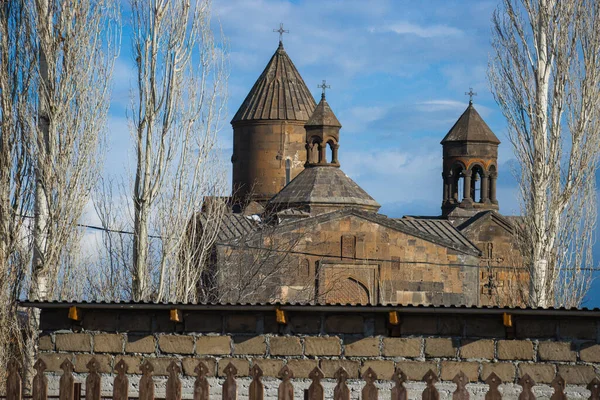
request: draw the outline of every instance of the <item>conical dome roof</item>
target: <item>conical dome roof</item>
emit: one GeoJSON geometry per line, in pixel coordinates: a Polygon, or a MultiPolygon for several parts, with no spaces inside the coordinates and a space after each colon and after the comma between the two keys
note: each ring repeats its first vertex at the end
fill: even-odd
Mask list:
{"type": "Polygon", "coordinates": [[[468,107],[460,117],[441,142],[441,144],[449,142],[464,142],[468,141],[473,142],[483,142],[495,144],[500,144],[499,140],[475,109],[472,102],[470,102],[468,107]]]}
{"type": "Polygon", "coordinates": [[[316,102],[299,73],[280,42],[278,48],[274,54],[235,115],[231,123],[253,120],[290,120],[307,121],[312,114],[316,106],[316,102]]]}
{"type": "Polygon", "coordinates": [[[331,126],[341,128],[342,126],[337,118],[326,100],[325,95],[322,95],[321,100],[315,109],[305,126],[309,127],[312,126],[331,126]]]}

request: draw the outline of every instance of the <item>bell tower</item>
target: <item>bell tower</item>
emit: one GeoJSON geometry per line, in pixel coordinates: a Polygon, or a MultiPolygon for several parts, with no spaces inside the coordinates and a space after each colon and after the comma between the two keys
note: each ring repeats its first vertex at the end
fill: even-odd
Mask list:
{"type": "Polygon", "coordinates": [[[468,93],[471,97],[468,107],[460,117],[441,142],[443,149],[443,191],[442,216],[454,219],[467,218],[485,210],[499,210],[496,193],[498,146],[500,141],[481,117],[473,105],[472,96],[476,94],[472,90],[468,93]]]}
{"type": "Polygon", "coordinates": [[[281,36],[286,31],[281,27],[275,31],[280,33],[279,45],[264,70],[255,83],[231,122],[234,131],[232,163],[233,167],[232,189],[234,198],[245,202],[252,200],[264,203],[276,194],[304,169],[306,159],[304,126],[316,107],[315,100],[283,47],[281,36]]]}
{"type": "Polygon", "coordinates": [[[339,145],[339,132],[342,126],[327,102],[325,92],[328,87],[324,79],[322,84],[318,86],[322,91],[321,100],[308,121],[305,125],[306,133],[306,167],[321,166],[328,166],[339,167],[338,153],[339,145]],[[330,154],[328,158],[327,150],[330,154]]]}

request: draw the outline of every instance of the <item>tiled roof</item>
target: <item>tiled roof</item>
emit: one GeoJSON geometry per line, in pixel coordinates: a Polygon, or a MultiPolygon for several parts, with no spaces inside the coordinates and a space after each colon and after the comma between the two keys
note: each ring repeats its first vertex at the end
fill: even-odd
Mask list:
{"type": "Polygon", "coordinates": [[[233,118],[232,123],[250,120],[290,120],[307,121],[316,107],[316,102],[299,73],[280,42],[280,45],[233,118]]]}
{"type": "MultiPolygon", "coordinates": [[[[221,218],[222,218],[217,235],[217,242],[225,241],[245,236],[246,235],[258,228],[258,221],[250,216],[246,216],[238,213],[224,213],[221,218]]],[[[198,217],[201,224],[206,224],[209,217],[207,213],[198,213],[197,217],[198,217]]]]}
{"type": "Polygon", "coordinates": [[[421,217],[406,216],[400,219],[395,219],[395,221],[446,241],[454,243],[461,246],[472,248],[476,248],[463,234],[453,226],[451,222],[445,219],[421,217]]]}
{"type": "Polygon", "coordinates": [[[460,117],[441,142],[443,144],[449,142],[462,142],[466,141],[491,143],[496,144],[500,144],[499,140],[475,109],[472,103],[470,103],[466,110],[460,117]]]}
{"type": "Polygon", "coordinates": [[[357,184],[340,169],[336,167],[326,166],[316,166],[305,169],[299,174],[285,187],[274,197],[269,202],[270,205],[284,206],[286,208],[312,204],[315,205],[331,205],[363,207],[375,209],[379,209],[380,205],[357,184]]]}
{"type": "Polygon", "coordinates": [[[341,124],[333,112],[325,98],[324,94],[319,103],[310,117],[308,121],[304,126],[332,126],[341,128],[341,124]]]}

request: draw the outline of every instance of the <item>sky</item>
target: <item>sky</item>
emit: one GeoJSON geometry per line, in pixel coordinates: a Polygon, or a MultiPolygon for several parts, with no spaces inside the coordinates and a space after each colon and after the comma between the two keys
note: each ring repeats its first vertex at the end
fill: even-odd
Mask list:
{"type": "MultiPolygon", "coordinates": [[[[506,133],[506,123],[492,96],[487,78],[487,68],[491,52],[491,16],[500,1],[434,0],[423,1],[385,0],[368,1],[360,0],[213,0],[213,24],[221,26],[230,48],[230,73],[228,89],[228,113],[225,126],[220,135],[220,145],[227,167],[231,169],[232,138],[231,119],[278,46],[279,34],[273,31],[282,23],[289,32],[283,35],[284,47],[316,99],[320,96],[319,85],[324,78],[331,87],[327,92],[327,100],[341,123],[339,156],[342,170],[382,205],[380,212],[391,217],[407,215],[439,215],[442,197],[442,147],[440,141],[467,107],[469,98],[465,93],[473,87],[475,107],[501,141],[499,149],[499,175],[497,191],[501,214],[519,215],[516,186],[510,167],[515,161],[506,133]]],[[[133,163],[132,146],[126,115],[134,78],[128,30],[124,27],[122,51],[115,65],[113,96],[109,120],[109,151],[106,162],[106,173],[116,174],[133,163]]],[[[584,306],[600,306],[600,284],[595,284],[590,299],[584,306]]]]}

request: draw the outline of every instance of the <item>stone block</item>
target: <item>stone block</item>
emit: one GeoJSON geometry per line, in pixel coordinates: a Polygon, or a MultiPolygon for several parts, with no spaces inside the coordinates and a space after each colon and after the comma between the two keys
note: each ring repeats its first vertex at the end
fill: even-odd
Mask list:
{"type": "Polygon", "coordinates": [[[585,365],[558,365],[558,372],[565,380],[567,384],[574,385],[587,385],[594,379],[596,375],[593,367],[585,365]]]}
{"type": "Polygon", "coordinates": [[[97,334],[93,336],[94,344],[94,352],[99,353],[122,353],[124,345],[124,336],[121,334],[97,334]]]}
{"type": "Polygon", "coordinates": [[[588,362],[596,362],[594,363],[600,362],[600,345],[593,342],[582,343],[580,350],[580,357],[581,361],[588,362]]]}
{"type": "Polygon", "coordinates": [[[521,377],[527,374],[538,384],[545,383],[550,384],[555,376],[555,369],[554,365],[548,364],[519,363],[519,376],[521,377]]]}
{"type": "Polygon", "coordinates": [[[481,377],[481,381],[485,381],[493,371],[504,383],[514,383],[516,374],[516,366],[510,363],[499,362],[497,363],[482,363],[481,377]]]}
{"type": "Polygon", "coordinates": [[[318,315],[297,314],[290,317],[289,326],[291,333],[310,334],[319,334],[321,330],[321,317],[318,315]]]}
{"type": "Polygon", "coordinates": [[[368,368],[370,368],[376,373],[378,380],[389,380],[392,378],[394,371],[394,361],[376,360],[370,360],[368,361],[364,361],[360,371],[361,377],[368,368]]]}
{"type": "Polygon", "coordinates": [[[151,332],[152,322],[152,316],[150,313],[142,311],[131,312],[121,312],[119,319],[119,331],[124,332],[151,332]]]}
{"type": "Polygon", "coordinates": [[[446,361],[442,361],[440,367],[441,365],[441,379],[443,380],[450,381],[461,371],[467,376],[470,382],[474,382],[478,381],[479,369],[479,364],[475,362],[468,362],[446,361]]]}
{"type": "Polygon", "coordinates": [[[442,336],[462,336],[464,328],[464,319],[456,316],[439,316],[438,319],[438,334],[442,336]]]}
{"type": "Polygon", "coordinates": [[[379,337],[371,337],[367,338],[363,338],[355,340],[351,339],[344,339],[344,352],[345,356],[350,357],[376,357],[380,355],[380,341],[379,337]]]}
{"type": "Polygon", "coordinates": [[[437,319],[434,315],[428,316],[414,316],[408,315],[402,317],[401,332],[402,335],[434,335],[438,333],[437,323],[437,319]]]}
{"type": "Polygon", "coordinates": [[[305,345],[305,355],[310,356],[339,356],[341,353],[341,347],[340,338],[334,336],[332,337],[305,337],[304,341],[305,345]]]}
{"type": "Polygon", "coordinates": [[[181,361],[175,358],[166,358],[160,357],[162,358],[147,358],[151,363],[154,368],[153,376],[164,376],[168,375],[168,367],[174,360],[181,368],[181,361]]]}
{"type": "Polygon", "coordinates": [[[72,321],[68,318],[68,314],[67,310],[63,309],[46,309],[42,311],[40,318],[40,330],[52,330],[71,329],[72,321]]]}
{"type": "Polygon", "coordinates": [[[231,354],[231,338],[228,336],[204,336],[196,338],[196,355],[227,355],[231,354]]]}
{"type": "Polygon", "coordinates": [[[265,337],[261,335],[262,336],[234,336],[233,340],[234,346],[233,354],[239,355],[240,354],[262,355],[266,354],[266,341],[265,337]]]}
{"type": "Polygon", "coordinates": [[[296,359],[289,359],[287,362],[288,367],[293,371],[294,377],[299,378],[308,378],[310,373],[314,368],[318,366],[318,360],[296,359]]]}
{"type": "Polygon", "coordinates": [[[78,333],[69,333],[65,334],[56,334],[55,339],[56,347],[57,351],[78,352],[90,352],[92,348],[91,342],[91,338],[90,334],[78,333]]]}
{"type": "Polygon", "coordinates": [[[114,363],[113,367],[123,359],[127,366],[127,374],[141,374],[141,370],[139,368],[142,362],[142,356],[119,355],[114,357],[114,363]]]}
{"type": "Polygon", "coordinates": [[[133,335],[129,334],[126,339],[125,348],[125,353],[145,353],[143,354],[155,353],[156,349],[156,340],[154,336],[150,335],[133,335]]]}
{"type": "Polygon", "coordinates": [[[224,358],[219,360],[218,365],[218,377],[225,377],[224,371],[229,363],[233,364],[237,370],[236,376],[249,376],[249,361],[245,359],[233,358],[224,358]]]}
{"type": "Polygon", "coordinates": [[[47,372],[62,372],[60,366],[65,359],[69,359],[73,361],[73,354],[67,354],[61,353],[63,354],[51,353],[43,353],[39,355],[39,359],[43,360],[47,367],[47,372]]]}
{"type": "Polygon", "coordinates": [[[562,338],[583,340],[586,339],[591,340],[595,340],[597,336],[597,322],[594,320],[572,319],[561,319],[559,322],[559,331],[561,339],[562,338]]]}
{"type": "MultiPolygon", "coordinates": [[[[264,376],[269,377],[278,377],[278,375],[283,366],[283,359],[253,359],[252,362],[253,365],[258,365],[262,370],[264,376]]],[[[292,369],[296,378],[295,370],[292,369]]]]}
{"type": "Polygon", "coordinates": [[[383,355],[387,357],[420,357],[421,353],[422,338],[389,338],[387,337],[383,339],[383,355]]]}
{"type": "Polygon", "coordinates": [[[460,354],[460,358],[475,359],[485,359],[490,360],[494,358],[494,341],[487,339],[480,339],[478,340],[465,340],[461,341],[460,354]]]}
{"type": "Polygon", "coordinates": [[[112,357],[108,355],[98,354],[93,355],[91,354],[76,354],[75,357],[74,368],[74,372],[81,373],[87,373],[88,371],[87,365],[92,358],[95,358],[99,365],[99,373],[112,373],[112,357]]]}
{"type": "Polygon", "coordinates": [[[495,316],[491,317],[477,317],[466,319],[466,336],[471,337],[494,338],[504,338],[506,334],[501,316],[495,316]]]}
{"type": "Polygon", "coordinates": [[[431,369],[437,374],[439,373],[437,363],[429,361],[430,362],[414,361],[400,361],[396,363],[396,368],[398,368],[404,372],[409,380],[417,381],[421,381],[425,374],[431,369]]]}
{"type": "Polygon", "coordinates": [[[41,351],[53,351],[54,349],[54,344],[50,335],[46,334],[40,334],[38,342],[38,349],[41,351]]]}
{"type": "Polygon", "coordinates": [[[448,338],[426,338],[425,341],[425,357],[456,357],[456,347],[455,347],[452,339],[448,338]]]}
{"type": "Polygon", "coordinates": [[[503,360],[533,360],[534,356],[533,342],[526,340],[499,340],[497,344],[497,353],[498,359],[503,360]]]}
{"type": "Polygon", "coordinates": [[[193,354],[194,350],[194,338],[190,336],[174,335],[161,335],[158,340],[160,349],[163,353],[178,354],[193,354]]]}
{"type": "Polygon", "coordinates": [[[364,330],[364,321],[362,316],[354,315],[334,315],[326,317],[325,322],[325,332],[330,333],[361,334],[364,330]]]}
{"type": "Polygon", "coordinates": [[[333,360],[322,359],[320,362],[320,367],[324,374],[326,378],[333,378],[337,370],[342,367],[348,372],[349,378],[358,378],[359,374],[359,370],[360,364],[358,361],[342,360],[333,360]]]}
{"type": "Polygon", "coordinates": [[[185,331],[189,332],[208,333],[216,333],[220,334],[222,330],[222,314],[196,313],[190,312],[190,313],[184,315],[184,327],[185,331]]]}
{"type": "Polygon", "coordinates": [[[236,314],[232,315],[228,315],[226,318],[225,329],[226,332],[237,333],[256,333],[257,323],[257,316],[252,314],[236,314]]]}
{"type": "Polygon", "coordinates": [[[270,354],[272,355],[285,356],[302,355],[302,346],[299,337],[287,336],[278,336],[270,338],[270,354]]]}
{"type": "MultiPolygon", "coordinates": [[[[119,311],[115,310],[111,311],[105,311],[95,310],[88,312],[83,312],[82,325],[85,330],[90,331],[105,331],[103,332],[117,331],[119,324],[119,311]]],[[[65,317],[67,314],[65,311],[65,317]]]]}
{"type": "Polygon", "coordinates": [[[521,339],[534,338],[556,338],[556,330],[557,324],[556,320],[530,317],[522,317],[514,320],[516,337],[521,339]]]}
{"type": "Polygon", "coordinates": [[[191,376],[197,376],[195,370],[201,361],[205,364],[209,371],[207,376],[215,376],[216,372],[216,367],[217,363],[215,358],[188,358],[183,358],[182,363],[183,371],[186,375],[191,376]]]}
{"type": "Polygon", "coordinates": [[[576,361],[576,352],[572,350],[572,344],[569,342],[564,342],[542,341],[544,342],[539,342],[538,351],[540,359],[546,361],[576,361]]]}

